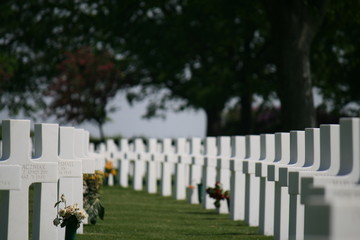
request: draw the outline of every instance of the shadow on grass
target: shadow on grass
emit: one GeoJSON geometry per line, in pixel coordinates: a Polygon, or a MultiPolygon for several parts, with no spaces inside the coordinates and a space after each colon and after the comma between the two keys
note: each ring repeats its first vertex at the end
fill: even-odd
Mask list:
{"type": "Polygon", "coordinates": [[[252,233],[246,234],[237,232],[233,232],[225,233],[221,232],[223,233],[203,233],[189,234],[185,234],[183,235],[190,236],[200,236],[198,235],[205,236],[258,236],[258,234],[252,233]]]}
{"type": "Polygon", "coordinates": [[[218,213],[214,212],[183,212],[184,214],[197,215],[212,215],[216,216],[214,215],[218,216],[218,213]]]}

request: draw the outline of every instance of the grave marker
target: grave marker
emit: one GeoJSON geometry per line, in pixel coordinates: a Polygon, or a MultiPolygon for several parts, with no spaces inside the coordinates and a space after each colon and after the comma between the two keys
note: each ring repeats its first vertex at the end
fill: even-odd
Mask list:
{"type": "Polygon", "coordinates": [[[147,182],[147,192],[150,193],[156,193],[157,191],[157,181],[156,177],[157,171],[156,167],[155,156],[157,153],[157,139],[151,138],[149,139],[148,140],[148,158],[146,162],[146,170],[147,176],[146,174],[147,182]]]}
{"type": "Polygon", "coordinates": [[[136,190],[142,190],[143,188],[143,180],[145,168],[145,163],[147,156],[146,151],[145,153],[145,148],[143,140],[138,138],[139,139],[135,139],[134,148],[134,165],[133,184],[133,189],[136,190]]]}
{"type": "Polygon", "coordinates": [[[242,159],[244,159],[246,155],[246,145],[245,136],[233,136],[231,139],[232,151],[232,155],[230,161],[230,167],[231,171],[230,184],[230,218],[233,220],[245,220],[245,215],[244,213],[245,209],[245,197],[243,193],[243,189],[245,188],[245,176],[242,170],[242,159]]]}
{"type": "Polygon", "coordinates": [[[200,203],[199,200],[199,193],[201,189],[200,190],[199,185],[201,182],[201,175],[202,171],[201,167],[195,164],[195,160],[197,157],[201,157],[201,139],[199,138],[191,138],[190,141],[190,146],[189,167],[189,172],[188,185],[189,191],[188,200],[190,204],[196,204],[200,203]]]}
{"type": "MultiPolygon", "coordinates": [[[[231,139],[232,138],[223,136],[221,137],[217,137],[218,154],[217,157],[217,181],[218,181],[222,184],[224,192],[225,191],[229,191],[230,189],[230,168],[231,146],[231,139]]],[[[226,199],[221,202],[220,207],[216,210],[218,210],[218,213],[222,213],[223,214],[229,213],[229,208],[226,199]]]]}
{"type": "Polygon", "coordinates": [[[20,239],[25,240],[29,239],[28,233],[29,205],[29,186],[34,183],[58,182],[58,164],[55,162],[42,162],[50,159],[45,159],[39,158],[35,160],[31,159],[30,152],[30,121],[26,120],[5,120],[2,122],[3,140],[3,155],[7,162],[16,165],[20,165],[22,169],[20,178],[21,182],[20,189],[4,191],[2,198],[1,208],[8,208],[2,211],[2,214],[7,213],[7,216],[2,215],[1,218],[2,222],[0,226],[0,239],[20,239]]]}
{"type": "MultiPolygon", "coordinates": [[[[35,124],[35,158],[41,159],[40,161],[54,162],[58,163],[58,178],[67,177],[81,177],[81,162],[79,161],[62,159],[58,156],[59,136],[59,128],[57,124],[35,124]]],[[[33,238],[41,240],[54,239],[57,235],[57,228],[53,226],[52,221],[56,215],[57,209],[53,207],[55,202],[57,202],[59,198],[58,189],[58,182],[52,183],[36,183],[34,187],[34,198],[33,233],[33,238]]]]}
{"type": "Polygon", "coordinates": [[[255,167],[255,176],[260,178],[259,201],[259,229],[261,234],[268,235],[273,235],[273,231],[274,205],[274,192],[275,186],[273,181],[267,181],[266,177],[263,177],[261,173],[262,168],[261,164],[266,163],[272,163],[275,159],[275,134],[260,134],[260,148],[261,146],[260,154],[260,158],[255,167]]]}
{"type": "Polygon", "coordinates": [[[162,156],[160,157],[161,165],[161,195],[164,196],[171,196],[172,189],[171,180],[172,173],[172,169],[174,162],[173,158],[174,154],[171,143],[171,139],[167,138],[166,138],[162,140],[162,156]]]}
{"type": "MultiPolygon", "coordinates": [[[[245,222],[252,226],[258,226],[259,222],[259,196],[260,182],[259,178],[256,178],[254,174],[245,174],[245,189],[242,191],[245,196],[245,222]]],[[[260,156],[260,136],[254,135],[247,135],[246,138],[246,158],[242,160],[243,164],[243,173],[248,173],[248,162],[255,161],[259,160],[260,156]]]]}
{"type": "MultiPolygon", "coordinates": [[[[82,194],[82,184],[80,187],[79,182],[82,181],[82,172],[83,168],[81,159],[75,157],[75,128],[71,127],[65,127],[61,126],[59,129],[59,157],[65,161],[73,162],[74,160],[76,165],[81,166],[80,173],[77,177],[62,177],[59,179],[58,196],[64,194],[68,203],[72,204],[79,203],[79,197],[76,197],[75,192],[81,192],[82,194]]],[[[65,228],[58,228],[58,239],[60,240],[64,239],[65,233],[65,228]]]]}
{"type": "Polygon", "coordinates": [[[212,187],[212,189],[215,185],[216,179],[216,157],[217,153],[216,138],[214,137],[207,137],[205,140],[204,145],[205,151],[204,156],[203,175],[202,173],[203,181],[203,189],[204,187],[203,196],[203,202],[202,204],[205,209],[215,209],[215,207],[213,203],[214,201],[205,191],[207,187],[212,187]]]}
{"type": "Polygon", "coordinates": [[[119,183],[121,187],[128,187],[128,183],[129,167],[129,161],[130,155],[128,139],[121,139],[120,142],[120,149],[118,165],[119,179],[119,183]]]}
{"type": "Polygon", "coordinates": [[[174,194],[174,198],[177,200],[182,200],[186,199],[186,164],[188,161],[188,154],[186,151],[186,147],[187,139],[183,138],[176,138],[175,143],[176,153],[174,157],[175,167],[175,175],[174,194]]]}

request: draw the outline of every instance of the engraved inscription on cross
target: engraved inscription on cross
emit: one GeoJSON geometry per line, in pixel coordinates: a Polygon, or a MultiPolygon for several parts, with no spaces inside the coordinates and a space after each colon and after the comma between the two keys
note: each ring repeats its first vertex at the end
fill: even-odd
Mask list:
{"type": "MultiPolygon", "coordinates": [[[[0,190],[19,190],[21,186],[21,166],[19,165],[15,165],[7,160],[5,159],[8,159],[9,154],[8,150],[10,150],[6,145],[5,147],[6,142],[2,145],[4,146],[2,158],[0,161],[0,190]]],[[[3,140],[4,138],[4,133],[3,135],[3,140]]]]}
{"type": "Polygon", "coordinates": [[[35,160],[31,159],[30,153],[31,148],[30,141],[30,120],[5,120],[2,122],[3,140],[3,159],[7,163],[21,166],[20,183],[20,188],[2,192],[1,216],[2,222],[0,229],[0,239],[20,239],[27,240],[28,236],[29,192],[29,186],[33,183],[58,182],[58,166],[57,162],[43,162],[42,157],[35,160]]]}
{"type": "MultiPolygon", "coordinates": [[[[77,172],[80,171],[80,176],[76,177],[61,177],[59,181],[59,186],[58,191],[59,195],[64,194],[68,203],[72,204],[76,203],[80,204],[83,201],[81,197],[82,195],[82,163],[81,159],[77,158],[75,155],[75,127],[65,127],[61,126],[60,128],[59,157],[66,161],[73,162],[70,160],[73,160],[80,163],[80,169],[77,170],[77,172]]],[[[65,235],[65,228],[58,228],[58,239],[64,239],[65,235]]],[[[66,171],[65,167],[62,171],[66,171]]],[[[80,228],[77,232],[79,233],[80,228]]]]}
{"type": "MultiPolygon", "coordinates": [[[[80,160],[70,159],[65,159],[58,156],[59,152],[59,128],[58,124],[35,124],[35,158],[41,159],[38,161],[54,162],[58,162],[58,178],[68,178],[73,177],[82,178],[82,166],[80,160]]],[[[54,202],[58,201],[59,197],[58,188],[58,182],[52,183],[40,183],[35,185],[35,190],[34,194],[35,198],[34,204],[33,227],[33,235],[35,239],[44,240],[56,238],[58,229],[53,226],[52,221],[57,211],[54,207],[54,202]]],[[[71,141],[68,139],[64,139],[64,141],[71,141]]],[[[61,135],[62,138],[66,137],[61,135]]]]}

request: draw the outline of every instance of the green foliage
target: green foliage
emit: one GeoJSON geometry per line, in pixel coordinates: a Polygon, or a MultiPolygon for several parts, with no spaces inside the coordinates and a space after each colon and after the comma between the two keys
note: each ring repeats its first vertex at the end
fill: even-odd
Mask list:
{"type": "Polygon", "coordinates": [[[102,126],[108,119],[108,113],[116,109],[108,107],[108,103],[116,94],[120,87],[125,85],[123,76],[117,66],[114,58],[109,52],[105,51],[96,52],[92,49],[87,47],[79,49],[74,52],[69,52],[65,53],[65,57],[57,66],[58,74],[53,80],[46,94],[51,97],[51,101],[48,113],[57,117],[57,119],[69,122],[83,123],[84,121],[95,122],[100,128],[100,134],[103,138],[102,126]]]}
{"type": "Polygon", "coordinates": [[[84,174],[83,179],[84,190],[83,197],[84,201],[83,204],[84,208],[87,213],[89,217],[89,220],[91,224],[96,224],[97,220],[98,217],[104,221],[105,209],[102,205],[100,199],[100,189],[103,184],[104,175],[102,171],[96,171],[95,174],[84,174]]]}
{"type": "Polygon", "coordinates": [[[230,201],[230,194],[229,190],[226,190],[226,191],[222,188],[222,184],[221,183],[217,181],[214,187],[209,187],[206,189],[206,193],[212,198],[215,199],[214,204],[216,208],[219,208],[221,204],[221,200],[225,200],[230,201]]]}
{"type": "MultiPolygon", "coordinates": [[[[209,123],[208,134],[217,135],[222,131],[220,127],[221,113],[229,101],[235,98],[242,100],[243,95],[248,95],[250,100],[255,93],[268,96],[272,89],[272,81],[264,76],[270,74],[265,71],[264,53],[266,48],[265,37],[268,25],[264,24],[265,15],[260,8],[259,2],[249,1],[155,1],[140,2],[137,9],[130,18],[132,28],[126,31],[126,35],[121,35],[127,43],[126,48],[130,50],[130,56],[135,56],[134,66],[140,74],[141,83],[145,87],[167,88],[168,92],[160,99],[150,103],[146,117],[162,116],[162,112],[170,108],[176,111],[181,111],[188,108],[202,109],[206,112],[209,123]],[[176,106],[168,104],[170,100],[179,100],[176,106]]],[[[137,95],[140,101],[144,96],[143,88],[137,95]]],[[[134,99],[133,93],[130,98],[134,99]]]]}
{"type": "Polygon", "coordinates": [[[336,115],[341,114],[345,114],[353,116],[357,116],[360,114],[358,105],[353,105],[355,112],[345,111],[349,103],[360,104],[359,90],[360,92],[360,83],[358,79],[360,72],[360,49],[357,41],[360,37],[360,14],[357,10],[360,6],[360,1],[352,1],[343,2],[333,1],[331,2],[324,20],[324,22],[316,39],[313,49],[312,60],[314,64],[313,70],[316,87],[318,86],[325,101],[324,108],[332,112],[336,115]]]}
{"type": "MultiPolygon", "coordinates": [[[[5,0],[0,2],[0,78],[0,110],[9,109],[11,113],[16,114],[22,111],[28,114],[45,107],[43,96],[44,91],[58,74],[56,67],[63,62],[65,52],[73,53],[88,46],[93,50],[108,52],[121,60],[121,66],[115,65],[131,85],[140,85],[137,92],[129,93],[129,100],[134,101],[150,96],[154,97],[150,103],[146,117],[165,116],[164,112],[168,109],[179,111],[189,108],[205,110],[208,118],[208,133],[213,135],[224,133],[225,126],[221,125],[222,113],[230,101],[235,101],[238,106],[241,124],[237,124],[230,134],[239,133],[239,125],[248,130],[256,129],[245,123],[253,122],[251,105],[256,94],[269,103],[276,94],[275,85],[283,77],[277,62],[276,43],[282,42],[270,38],[270,29],[284,27],[290,21],[281,21],[273,26],[268,20],[268,13],[262,4],[267,2],[276,12],[288,6],[285,13],[296,13],[305,9],[304,18],[311,15],[317,18],[314,26],[318,26],[321,21],[320,6],[328,1],[292,1],[286,6],[275,1],[266,1],[176,0],[145,1],[141,0],[116,0],[98,1],[92,0],[70,1],[42,1],[38,0],[23,2],[5,0]],[[158,90],[166,88],[164,94],[158,90]],[[168,100],[176,100],[175,104],[168,100]]],[[[341,2],[329,1],[323,23],[320,27],[311,50],[312,75],[316,85],[334,111],[342,111],[346,105],[352,102],[358,103],[360,86],[357,76],[359,75],[359,48],[356,41],[359,37],[359,0],[350,0],[341,2]]],[[[106,121],[106,114],[113,109],[109,108],[104,112],[104,103],[94,104],[93,113],[100,115],[94,122],[101,123],[106,121]]],[[[300,68],[295,64],[294,70],[287,71],[291,76],[300,68]]],[[[284,92],[288,90],[287,81],[282,81],[284,92]]],[[[87,118],[77,118],[76,121],[87,121],[87,118]]],[[[274,14],[279,20],[282,14],[274,14]]],[[[68,121],[63,112],[61,118],[68,121]]],[[[91,81],[87,80],[85,85],[91,85],[91,81]]],[[[299,17],[299,23],[305,19],[299,17]]],[[[73,99],[75,105],[80,102],[73,99]]],[[[299,110],[290,105],[290,109],[299,110]]],[[[280,31],[286,34],[291,31],[280,31]]],[[[123,84],[114,88],[122,88],[123,84]]]]}

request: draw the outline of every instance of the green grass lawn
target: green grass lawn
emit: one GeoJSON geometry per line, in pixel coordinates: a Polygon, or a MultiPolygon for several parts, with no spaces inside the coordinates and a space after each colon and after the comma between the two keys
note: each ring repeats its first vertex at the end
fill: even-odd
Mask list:
{"type": "Polygon", "coordinates": [[[258,228],[246,226],[243,221],[233,221],[228,219],[228,215],[219,215],[213,210],[203,210],[200,205],[191,205],[183,201],[179,201],[175,200],[171,197],[163,197],[158,194],[151,195],[143,191],[135,191],[131,189],[126,189],[118,187],[103,187],[102,192],[102,203],[106,210],[104,222],[99,219],[96,225],[84,225],[84,234],[78,234],[77,240],[130,240],[134,239],[141,240],[184,240],[200,240],[219,239],[223,240],[232,239],[272,239],[272,237],[266,237],[258,234],[258,228]]]}

